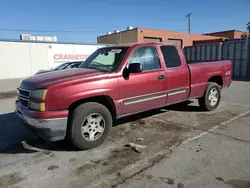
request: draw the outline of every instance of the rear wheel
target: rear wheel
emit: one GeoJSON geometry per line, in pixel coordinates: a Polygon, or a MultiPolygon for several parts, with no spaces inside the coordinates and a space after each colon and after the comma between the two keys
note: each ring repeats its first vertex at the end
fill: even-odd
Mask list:
{"type": "Polygon", "coordinates": [[[101,104],[93,102],[89,102],[80,105],[73,111],[71,120],[69,124],[68,131],[68,136],[70,140],[77,148],[82,149],[88,149],[96,147],[102,144],[109,134],[112,126],[112,118],[111,114],[107,108],[101,104]]]}
{"type": "Polygon", "coordinates": [[[220,102],[221,98],[221,93],[220,88],[218,84],[213,82],[208,82],[207,85],[206,90],[204,94],[201,98],[198,99],[199,104],[201,108],[207,111],[211,111],[217,108],[220,102]]]}

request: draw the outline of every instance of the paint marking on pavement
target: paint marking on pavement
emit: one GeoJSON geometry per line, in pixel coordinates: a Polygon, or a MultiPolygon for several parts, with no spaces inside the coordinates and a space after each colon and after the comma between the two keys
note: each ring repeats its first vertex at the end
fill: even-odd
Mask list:
{"type": "Polygon", "coordinates": [[[204,136],[209,133],[213,133],[212,132],[220,127],[220,125],[225,125],[230,123],[250,113],[250,110],[248,110],[226,121],[221,123],[221,124],[214,126],[211,128],[203,132],[198,135],[195,136],[191,138],[189,138],[183,141],[181,145],[187,144],[188,143],[199,138],[204,136]]]}
{"type": "Polygon", "coordinates": [[[220,102],[227,105],[237,106],[241,107],[245,107],[250,108],[250,106],[248,105],[240,104],[228,102],[220,102]]]}

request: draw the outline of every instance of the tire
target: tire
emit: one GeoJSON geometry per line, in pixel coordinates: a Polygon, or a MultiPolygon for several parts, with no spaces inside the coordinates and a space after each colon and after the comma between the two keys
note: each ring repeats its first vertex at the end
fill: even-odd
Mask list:
{"type": "Polygon", "coordinates": [[[72,144],[79,149],[84,150],[93,148],[98,146],[102,144],[108,136],[111,130],[112,126],[112,117],[110,112],[104,105],[94,102],[88,102],[80,105],[72,111],[71,120],[69,121],[68,130],[68,137],[72,144]],[[103,118],[98,124],[100,124],[99,127],[103,127],[102,131],[103,131],[101,135],[98,132],[99,128],[95,127],[96,122],[99,122],[98,117],[99,119],[103,118]],[[91,140],[99,135],[99,137],[93,140],[91,140]]]}
{"type": "Polygon", "coordinates": [[[219,105],[221,98],[221,93],[220,86],[216,83],[212,82],[208,82],[207,85],[206,90],[204,94],[201,98],[198,99],[198,102],[201,108],[206,111],[211,111],[217,108],[219,105]],[[217,95],[211,98],[210,99],[212,91],[214,93],[216,90],[217,94],[217,95]],[[217,98],[216,102],[215,103],[215,98],[217,98]]]}

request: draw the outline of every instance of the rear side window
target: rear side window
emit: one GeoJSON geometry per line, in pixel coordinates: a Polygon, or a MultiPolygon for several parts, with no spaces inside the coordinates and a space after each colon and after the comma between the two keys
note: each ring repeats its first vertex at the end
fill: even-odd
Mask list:
{"type": "Polygon", "coordinates": [[[163,54],[166,66],[168,68],[180,67],[181,65],[181,61],[177,50],[176,47],[172,46],[162,46],[160,47],[163,54]]]}

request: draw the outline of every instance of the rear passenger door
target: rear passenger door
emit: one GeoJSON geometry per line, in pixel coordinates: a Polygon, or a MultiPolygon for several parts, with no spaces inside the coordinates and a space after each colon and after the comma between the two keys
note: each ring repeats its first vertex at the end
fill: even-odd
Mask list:
{"type": "Polygon", "coordinates": [[[165,61],[166,69],[165,75],[166,79],[167,89],[167,104],[171,104],[183,101],[187,99],[188,98],[189,90],[189,72],[188,68],[186,64],[182,63],[179,52],[175,46],[170,46],[165,45],[167,46],[161,46],[160,48],[165,61]]]}

